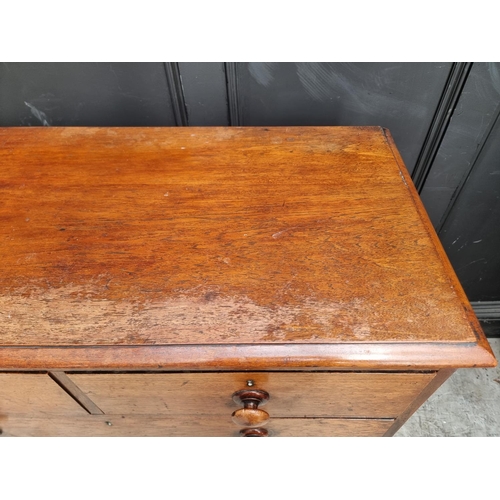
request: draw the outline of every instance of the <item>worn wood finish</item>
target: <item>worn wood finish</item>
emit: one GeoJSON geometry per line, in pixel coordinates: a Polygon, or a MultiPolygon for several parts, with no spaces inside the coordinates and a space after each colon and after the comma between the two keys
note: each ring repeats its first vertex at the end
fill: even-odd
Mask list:
{"type": "Polygon", "coordinates": [[[7,419],[14,415],[32,416],[37,415],[69,415],[76,416],[88,413],[62,389],[46,374],[8,373],[0,373],[0,418],[7,419]]]}
{"type": "Polygon", "coordinates": [[[0,263],[0,371],[52,370],[49,393],[66,400],[54,414],[37,410],[37,374],[3,373],[7,377],[26,377],[19,387],[20,413],[16,413],[12,395],[4,398],[10,408],[1,413],[7,434],[48,435],[239,435],[242,426],[231,422],[231,415],[246,426],[264,424],[267,414],[253,403],[238,407],[231,397],[236,390],[265,390],[270,394],[266,427],[271,435],[391,435],[442,381],[446,371],[460,367],[493,366],[497,363],[429,220],[389,132],[379,127],[300,127],[236,128],[84,128],[0,129],[0,263]]]}
{"type": "Polygon", "coordinates": [[[70,374],[69,378],[106,414],[229,415],[242,406],[233,401],[232,396],[235,390],[244,389],[250,378],[255,384],[252,388],[266,391],[271,396],[265,407],[271,418],[278,417],[397,417],[434,377],[434,373],[320,373],[240,372],[233,373],[109,374],[70,374]]]}
{"type": "MultiPolygon", "coordinates": [[[[2,166],[0,221],[5,232],[0,251],[4,271],[0,278],[0,341],[3,346],[151,346],[167,344],[193,350],[202,345],[327,345],[323,359],[332,363],[332,346],[361,345],[381,345],[386,360],[404,344],[440,343],[468,347],[463,366],[492,363],[491,353],[474,355],[481,330],[472,320],[461,291],[416,207],[403,165],[399,165],[383,130],[373,127],[271,128],[142,128],[0,129],[0,159],[2,166]]],[[[40,356],[52,368],[52,352],[24,350],[25,366],[40,356]]],[[[153,347],[137,363],[156,356],[153,347]]],[[[413,357],[414,366],[423,366],[426,360],[413,357]]],[[[283,366],[286,356],[279,356],[274,366],[283,366]]],[[[363,362],[365,349],[359,349],[359,360],[363,362]]]]}
{"type": "Polygon", "coordinates": [[[400,155],[389,131],[384,129],[385,134],[405,182],[407,183],[408,189],[420,217],[423,225],[433,243],[434,248],[444,268],[449,280],[451,286],[454,290],[462,306],[471,329],[475,334],[477,343],[494,358],[492,351],[483,333],[478,320],[457,277],[437,234],[418,194],[405,167],[402,159],[400,155]]]}
{"type": "Polygon", "coordinates": [[[70,345],[190,343],[320,343],[326,341],[475,341],[475,336],[467,322],[448,275],[418,214],[383,133],[375,128],[322,128],[226,129],[0,129],[2,166],[2,224],[8,233],[1,246],[2,274],[2,339],[2,345],[70,345]]]}
{"type": "MultiPolygon", "coordinates": [[[[241,428],[232,422],[229,416],[224,420],[212,417],[202,420],[176,419],[154,416],[140,416],[118,415],[112,417],[93,415],[84,417],[49,417],[13,418],[5,422],[0,422],[2,433],[1,437],[18,436],[60,436],[65,437],[76,436],[105,437],[109,436],[130,437],[182,437],[186,436],[199,437],[239,437],[241,428]]],[[[275,419],[266,427],[271,437],[335,436],[382,436],[391,425],[394,420],[371,419],[300,419],[275,419]]]]}

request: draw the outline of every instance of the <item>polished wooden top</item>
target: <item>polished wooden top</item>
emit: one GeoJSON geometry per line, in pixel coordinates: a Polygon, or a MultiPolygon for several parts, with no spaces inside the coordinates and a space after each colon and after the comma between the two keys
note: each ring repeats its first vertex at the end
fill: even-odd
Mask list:
{"type": "MultiPolygon", "coordinates": [[[[175,346],[196,360],[195,348],[206,346],[214,354],[205,358],[256,356],[259,345],[276,363],[318,356],[333,363],[338,353],[351,349],[348,357],[354,364],[367,356],[361,348],[384,350],[383,358],[417,344],[427,360],[438,344],[447,352],[461,351],[457,365],[493,364],[493,358],[474,315],[433,230],[388,132],[378,127],[277,127],[265,128],[0,128],[0,263],[0,344],[4,346],[142,346],[136,361],[146,357],[158,364],[175,346]],[[148,346],[164,346],[162,351],[143,349],[148,346]]],[[[13,359],[44,359],[48,367],[49,354],[9,348],[0,352],[0,365],[11,366],[13,359]]],[[[453,365],[452,354],[442,355],[442,364],[453,365]]]]}

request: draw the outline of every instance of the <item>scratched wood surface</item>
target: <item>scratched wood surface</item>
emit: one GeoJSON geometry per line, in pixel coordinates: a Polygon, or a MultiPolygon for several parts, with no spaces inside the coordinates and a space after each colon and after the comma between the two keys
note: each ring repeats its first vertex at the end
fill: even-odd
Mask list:
{"type": "Polygon", "coordinates": [[[371,343],[440,342],[476,343],[482,332],[471,325],[470,308],[459,285],[421,214],[384,131],[375,127],[266,128],[0,128],[0,345],[9,346],[145,345],[371,343]]]}

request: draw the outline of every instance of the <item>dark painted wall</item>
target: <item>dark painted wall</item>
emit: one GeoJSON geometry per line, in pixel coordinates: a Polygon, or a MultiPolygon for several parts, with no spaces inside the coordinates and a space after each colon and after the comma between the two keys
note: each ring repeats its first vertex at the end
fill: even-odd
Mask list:
{"type": "Polygon", "coordinates": [[[166,72],[162,63],[3,63],[0,67],[0,126],[35,126],[39,125],[60,126],[110,126],[151,125],[162,126],[175,125],[171,101],[167,88],[166,72]]]}
{"type": "Polygon", "coordinates": [[[0,126],[130,126],[221,125],[380,125],[390,129],[454,267],[471,301],[482,301],[474,304],[479,318],[500,320],[500,121],[500,63],[448,63],[3,63],[0,67],[0,126]]]}

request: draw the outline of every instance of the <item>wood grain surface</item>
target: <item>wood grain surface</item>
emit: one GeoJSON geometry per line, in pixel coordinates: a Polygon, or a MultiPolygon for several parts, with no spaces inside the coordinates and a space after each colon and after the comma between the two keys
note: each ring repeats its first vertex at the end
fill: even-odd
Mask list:
{"type": "MultiPolygon", "coordinates": [[[[186,437],[238,437],[241,428],[232,422],[230,418],[212,417],[202,420],[171,418],[152,416],[139,416],[119,415],[111,417],[91,415],[84,417],[53,417],[35,416],[27,418],[13,418],[0,424],[1,437],[20,436],[34,437],[41,436],[58,437],[84,436],[91,437],[186,437]]],[[[271,437],[301,437],[382,436],[392,424],[393,420],[337,419],[275,419],[266,427],[271,437]]]]}
{"type": "Polygon", "coordinates": [[[42,415],[65,415],[76,416],[88,413],[46,374],[12,373],[0,373],[0,421],[15,415],[27,416],[42,415]]]}
{"type": "MultiPolygon", "coordinates": [[[[279,127],[267,128],[0,128],[0,263],[0,346],[125,346],[276,345],[455,344],[465,346],[459,365],[494,364],[494,359],[455,276],[418,208],[401,164],[385,132],[377,127],[279,127]]],[[[38,353],[24,351],[23,356],[42,356],[48,365],[53,361],[50,349],[38,353]]]]}
{"type": "Polygon", "coordinates": [[[406,409],[412,401],[434,379],[435,373],[309,373],[250,372],[242,373],[118,374],[68,374],[69,378],[106,414],[127,414],[134,415],[145,414],[182,415],[229,415],[243,405],[233,402],[232,396],[234,392],[246,388],[248,379],[253,381],[252,389],[260,389],[269,393],[270,398],[264,408],[271,418],[282,417],[348,417],[391,418],[396,417],[406,409]]]}

